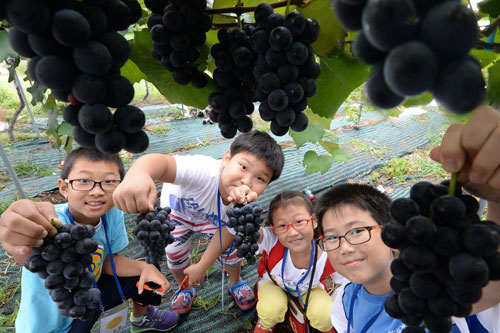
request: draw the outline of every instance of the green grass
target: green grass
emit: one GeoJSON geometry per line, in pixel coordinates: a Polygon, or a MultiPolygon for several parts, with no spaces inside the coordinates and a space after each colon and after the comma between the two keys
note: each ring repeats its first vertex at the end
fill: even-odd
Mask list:
{"type": "Polygon", "coordinates": [[[15,302],[14,312],[7,313],[2,310],[0,313],[0,332],[12,332],[19,308],[19,302],[15,294],[19,291],[20,285],[20,277],[15,281],[11,281],[7,278],[2,278],[0,284],[0,308],[3,309],[15,302]]]}
{"type": "Polygon", "coordinates": [[[16,173],[19,177],[35,175],[41,177],[47,176],[53,174],[56,170],[45,166],[34,163],[29,160],[14,163],[13,168],[16,173]]]}
{"type": "Polygon", "coordinates": [[[372,183],[380,183],[388,180],[392,180],[396,184],[407,182],[407,177],[414,178],[431,177],[440,178],[444,178],[448,177],[448,173],[442,168],[440,164],[431,160],[428,156],[429,150],[420,151],[413,154],[392,158],[387,164],[370,175],[369,180],[372,183]]]}
{"type": "Polygon", "coordinates": [[[357,151],[362,152],[367,152],[373,155],[377,155],[377,156],[383,153],[383,151],[389,151],[390,149],[389,147],[385,146],[377,146],[375,141],[370,145],[366,144],[366,143],[359,139],[354,139],[350,141],[352,142],[351,143],[357,151]]]}
{"type": "Polygon", "coordinates": [[[144,129],[147,131],[153,134],[161,135],[165,135],[167,131],[171,129],[170,127],[163,125],[157,125],[155,126],[148,126],[144,129]]]}

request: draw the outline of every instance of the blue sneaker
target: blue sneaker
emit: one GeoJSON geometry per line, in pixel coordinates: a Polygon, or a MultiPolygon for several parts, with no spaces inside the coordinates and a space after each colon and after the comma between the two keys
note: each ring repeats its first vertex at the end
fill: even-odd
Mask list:
{"type": "Polygon", "coordinates": [[[179,315],[171,311],[160,310],[150,305],[142,320],[134,320],[131,313],[130,320],[130,332],[156,331],[164,332],[170,330],[176,326],[179,320],[179,315]]]}

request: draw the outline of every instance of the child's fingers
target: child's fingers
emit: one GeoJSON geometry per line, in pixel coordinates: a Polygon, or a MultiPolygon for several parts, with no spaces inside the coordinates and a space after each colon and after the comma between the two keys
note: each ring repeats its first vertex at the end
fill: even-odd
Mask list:
{"type": "Polygon", "coordinates": [[[138,294],[142,294],[144,289],[144,285],[146,281],[145,282],[145,278],[142,273],[139,279],[137,287],[138,289],[138,294]]]}
{"type": "MultiPolygon", "coordinates": [[[[440,162],[445,170],[449,172],[455,172],[459,171],[462,167],[466,158],[466,152],[461,144],[461,137],[463,128],[463,124],[452,124],[448,129],[443,137],[441,145],[438,151],[439,155],[436,153],[434,153],[434,157],[436,161],[440,162]]],[[[430,157],[433,157],[432,153],[430,157]]]]}
{"type": "Polygon", "coordinates": [[[252,191],[251,190],[248,194],[247,192],[246,198],[245,196],[247,203],[250,202],[257,201],[258,197],[257,193],[252,191]]]}
{"type": "Polygon", "coordinates": [[[500,146],[500,128],[496,128],[490,132],[489,136],[477,152],[471,164],[469,175],[469,179],[472,183],[479,184],[485,184],[491,179],[500,165],[500,154],[498,154],[498,149],[500,146]]]}
{"type": "Polygon", "coordinates": [[[490,140],[491,136],[498,127],[500,127],[500,114],[495,110],[489,107],[484,106],[477,109],[467,123],[463,126],[461,138],[461,143],[470,157],[474,157],[479,152],[486,141],[490,140]]]}

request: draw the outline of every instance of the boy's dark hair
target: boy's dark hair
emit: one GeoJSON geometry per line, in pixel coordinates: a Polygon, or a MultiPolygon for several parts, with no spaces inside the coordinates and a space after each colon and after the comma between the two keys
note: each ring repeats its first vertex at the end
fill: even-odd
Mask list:
{"type": "Polygon", "coordinates": [[[327,191],[318,198],[315,203],[315,213],[318,223],[318,228],[321,235],[323,235],[323,225],[322,225],[324,214],[328,211],[337,211],[346,204],[354,205],[355,207],[368,212],[379,225],[383,225],[394,221],[389,212],[391,200],[387,195],[368,185],[351,183],[344,183],[335,186],[327,191]]]}
{"type": "Polygon", "coordinates": [[[250,153],[265,161],[267,165],[272,171],[272,176],[270,182],[279,178],[283,169],[284,161],[284,155],[281,146],[267,133],[259,131],[251,131],[238,135],[231,145],[230,148],[231,157],[232,157],[239,153],[245,152],[250,153]]]}
{"type": "Polygon", "coordinates": [[[108,154],[104,153],[93,147],[79,147],[68,154],[64,162],[61,172],[60,179],[67,179],[75,163],[79,159],[85,159],[94,162],[101,162],[99,161],[114,163],[118,166],[120,175],[120,179],[124,179],[125,171],[124,166],[122,160],[118,154],[108,154]]]}
{"type": "Polygon", "coordinates": [[[285,190],[274,197],[271,201],[269,206],[269,210],[265,221],[265,225],[269,226],[273,226],[273,215],[276,209],[290,205],[304,205],[307,209],[309,213],[313,214],[314,210],[313,205],[311,201],[304,193],[299,191],[285,190]]]}

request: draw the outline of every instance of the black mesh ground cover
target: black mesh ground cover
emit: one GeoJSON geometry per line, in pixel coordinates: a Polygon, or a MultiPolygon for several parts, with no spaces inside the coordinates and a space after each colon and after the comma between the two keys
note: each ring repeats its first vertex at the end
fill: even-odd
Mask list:
{"type": "MultiPolygon", "coordinates": [[[[403,118],[381,120],[373,125],[340,133],[337,137],[337,142],[353,156],[347,163],[336,162],[325,174],[306,174],[302,162],[305,152],[311,149],[320,154],[324,153],[323,149],[307,143],[299,149],[295,147],[284,149],[285,159],[285,167],[280,179],[272,183],[258,201],[265,209],[273,196],[285,189],[310,190],[316,193],[320,192],[334,184],[351,179],[356,180],[385,164],[390,158],[412,153],[415,149],[429,144],[429,136],[438,134],[443,125],[447,123],[445,117],[437,113],[428,113],[426,119],[403,118]],[[360,151],[359,144],[372,147],[372,151],[360,151]]],[[[179,153],[184,154],[201,154],[221,158],[228,148],[232,140],[225,140],[220,136],[217,126],[209,125],[201,125],[201,119],[173,120],[170,132],[163,136],[150,134],[151,143],[147,153],[175,151],[184,147],[188,144],[196,144],[204,140],[210,140],[211,144],[179,153]]],[[[207,311],[203,309],[194,310],[180,321],[176,332],[238,332],[244,330],[242,325],[248,320],[256,319],[255,310],[243,312],[236,309],[225,287],[225,299],[226,311],[237,317],[238,321],[230,315],[220,314],[221,306],[220,302],[213,308],[207,311]]],[[[35,141],[11,146],[7,149],[10,161],[22,161],[29,157],[33,161],[55,169],[55,175],[40,178],[28,177],[22,179],[23,188],[32,196],[55,187],[58,176],[57,164],[65,155],[49,147],[45,141],[35,141]]],[[[213,271],[208,274],[208,278],[197,291],[204,300],[221,293],[221,273],[219,264],[215,262],[213,271]]],[[[0,250],[1,271],[10,282],[19,279],[19,267],[0,250]]],[[[257,280],[256,266],[245,265],[242,270],[242,276],[252,284],[257,280]]],[[[137,243],[132,239],[124,253],[135,259],[141,256],[142,252],[137,243]]],[[[13,197],[14,192],[13,184],[8,185],[0,191],[0,201],[13,197]]],[[[389,195],[394,198],[407,195],[408,187],[398,187],[389,195]]],[[[15,301],[2,307],[2,313],[10,313],[15,306],[15,301]]],[[[129,231],[133,228],[133,215],[126,214],[126,224],[129,231]]],[[[166,274],[174,289],[178,286],[164,265],[162,271],[166,274]]],[[[196,250],[200,254],[206,246],[202,243],[196,250]]],[[[281,142],[290,138],[276,138],[281,142]]],[[[168,300],[161,307],[168,308],[168,300]]],[[[0,170],[5,170],[4,164],[0,164],[0,170]]],[[[134,158],[143,155],[138,153],[134,158]]]]}

